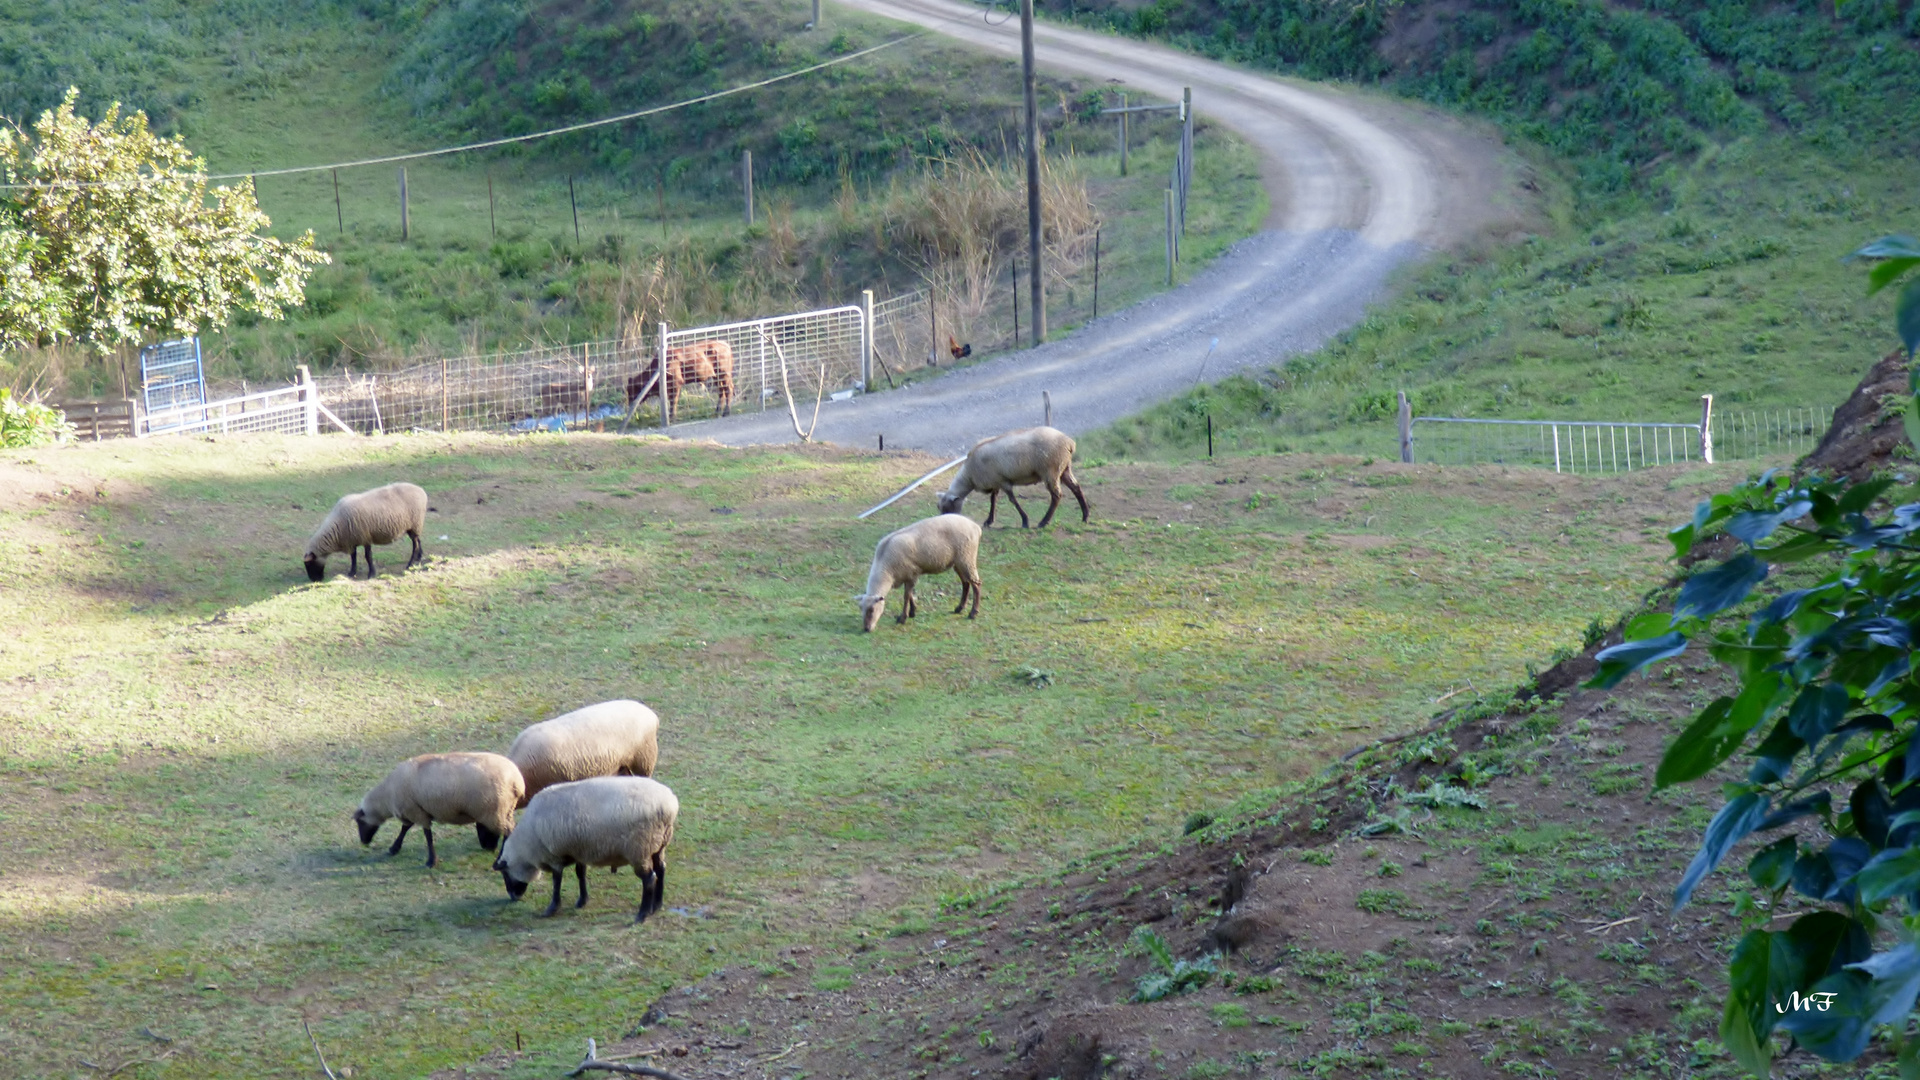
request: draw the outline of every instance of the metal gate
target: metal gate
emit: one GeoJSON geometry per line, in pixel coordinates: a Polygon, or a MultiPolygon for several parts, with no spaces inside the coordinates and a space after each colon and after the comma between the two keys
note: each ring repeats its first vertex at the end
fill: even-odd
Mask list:
{"type": "Polygon", "coordinates": [[[141,383],[147,432],[158,432],[205,419],[206,390],[200,344],[197,337],[146,346],[140,350],[141,383]]]}
{"type": "MultiPolygon", "coordinates": [[[[706,356],[725,355],[731,361],[732,407],[755,410],[784,406],[789,393],[796,404],[809,403],[818,395],[847,395],[865,388],[867,359],[871,354],[871,319],[866,306],[848,306],[706,327],[677,330],[667,328],[661,339],[661,350],[672,363],[682,363],[691,347],[717,341],[725,350],[709,350],[706,356]]],[[[713,382],[701,387],[688,382],[674,419],[703,418],[718,414],[723,403],[713,382]],[[711,405],[697,404],[701,393],[711,396],[711,405]]]]}

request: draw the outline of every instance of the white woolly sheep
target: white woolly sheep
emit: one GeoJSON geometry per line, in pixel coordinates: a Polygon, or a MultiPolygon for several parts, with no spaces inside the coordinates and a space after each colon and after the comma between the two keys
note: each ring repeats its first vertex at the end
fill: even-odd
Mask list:
{"type": "Polygon", "coordinates": [[[944,514],[916,522],[886,535],[877,543],[865,592],[855,598],[863,615],[863,631],[871,632],[879,622],[888,593],[897,584],[904,585],[903,610],[896,620],[899,624],[918,613],[913,589],[920,576],[954,570],[963,585],[955,615],[967,608],[969,593],[973,604],[967,618],[976,618],[981,598],[981,580],[976,563],[982,532],[980,525],[960,514],[944,514]]]}
{"type": "Polygon", "coordinates": [[[360,548],[365,549],[369,580],[376,574],[372,546],[392,543],[403,533],[412,539],[412,553],[405,567],[410,569],[425,557],[421,536],[429,498],[422,488],[410,483],[398,482],[364,492],[341,497],[305,546],[304,561],[311,582],[323,581],[327,556],[337,553],[350,553],[349,579],[356,574],[360,548]]]}
{"type": "Polygon", "coordinates": [[[353,816],[362,844],[367,846],[387,819],[396,817],[402,822],[399,834],[387,853],[397,856],[408,831],[415,825],[421,825],[428,847],[427,867],[433,867],[437,861],[431,824],[474,824],[480,845],[490,851],[515,828],[515,810],[523,801],[524,784],[519,770],[510,759],[494,753],[453,753],[420,755],[399,764],[365,796],[353,816]]]}
{"type": "Polygon", "coordinates": [[[579,887],[578,909],[587,903],[586,869],[590,866],[632,866],[644,889],[635,922],[642,922],[662,906],[664,893],[664,851],[672,839],[679,806],[676,795],[664,785],[647,777],[609,776],[553,785],[532,799],[520,817],[520,827],[504,842],[494,866],[502,875],[509,898],[518,901],[541,870],[553,875],[553,896],[542,917],[554,916],[560,904],[562,874],[567,866],[574,866],[579,887]]]}
{"type": "Polygon", "coordinates": [[[1076,442],[1067,434],[1050,427],[1038,427],[1005,433],[976,443],[947,491],[938,497],[941,514],[959,513],[967,496],[976,490],[990,494],[990,510],[984,525],[991,526],[997,512],[997,498],[1003,491],[1022,519],[1022,528],[1028,527],[1028,517],[1015,496],[1015,485],[1045,484],[1052,500],[1038,527],[1045,528],[1050,522],[1062,500],[1061,484],[1072,491],[1082,510],[1083,522],[1089,520],[1089,506],[1071,468],[1076,442]]]}
{"type": "Polygon", "coordinates": [[[658,716],[641,702],[623,699],[594,704],[527,727],[513,742],[507,754],[521,770],[526,786],[521,806],[549,785],[595,777],[615,775],[651,776],[658,762],[658,716]]]}

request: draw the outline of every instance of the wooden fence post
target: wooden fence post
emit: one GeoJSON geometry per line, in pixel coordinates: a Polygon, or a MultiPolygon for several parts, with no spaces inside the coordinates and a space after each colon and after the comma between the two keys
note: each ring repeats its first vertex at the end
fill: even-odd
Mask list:
{"type": "Polygon", "coordinates": [[[1169,288],[1174,282],[1175,244],[1174,219],[1174,190],[1169,186],[1165,191],[1165,213],[1166,235],[1165,249],[1166,267],[1166,283],[1169,288]]]}
{"type": "Polygon", "coordinates": [[[410,235],[408,195],[408,181],[406,168],[402,166],[398,171],[399,196],[400,200],[400,222],[403,242],[407,241],[410,235]]]}
{"type": "Polygon", "coordinates": [[[1403,390],[1397,393],[1398,403],[1398,426],[1400,445],[1400,461],[1404,463],[1413,462],[1412,437],[1412,412],[1410,402],[1403,390]]]}
{"type": "Polygon", "coordinates": [[[1052,413],[1050,395],[1050,391],[1043,391],[1043,422],[1045,426],[1052,427],[1052,413]]]}
{"type": "Polygon", "coordinates": [[[1128,95],[1123,92],[1120,96],[1120,111],[1118,115],[1119,173],[1120,177],[1126,177],[1128,169],[1129,118],[1128,107],[1128,95]]]}
{"type": "Polygon", "coordinates": [[[661,430],[667,429],[671,423],[668,414],[670,400],[668,392],[668,337],[670,330],[669,324],[663,320],[659,325],[658,342],[658,380],[661,404],[661,430]]]}
{"type": "Polygon", "coordinates": [[[750,150],[744,150],[742,162],[742,176],[744,195],[744,204],[745,222],[750,227],[754,222],[753,183],[752,157],[750,150]]]}

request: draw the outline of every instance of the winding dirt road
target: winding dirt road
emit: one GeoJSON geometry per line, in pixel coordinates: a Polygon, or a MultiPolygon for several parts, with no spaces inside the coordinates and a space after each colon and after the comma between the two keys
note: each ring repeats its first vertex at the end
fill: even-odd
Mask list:
{"type": "MultiPolygon", "coordinates": [[[[1494,138],[1420,107],[1262,75],[1138,41],[1042,23],[1035,27],[1037,63],[1048,73],[1116,83],[1164,100],[1178,100],[1182,87],[1192,87],[1196,112],[1236,132],[1260,151],[1272,212],[1266,229],[1236,246],[1183,285],[1031,350],[1017,351],[926,382],[823,406],[816,439],[869,447],[883,434],[888,446],[959,454],[980,437],[1041,422],[1041,391],[1051,392],[1055,425],[1071,433],[1094,429],[1192,387],[1246,369],[1266,369],[1319,345],[1360,318],[1368,304],[1381,297],[1395,268],[1427,251],[1518,228],[1525,207],[1512,193],[1517,169],[1494,138]]],[[[990,27],[977,6],[945,0],[841,0],[849,7],[924,27],[986,51],[1018,57],[1018,20],[990,27]]],[[[738,445],[795,441],[785,410],[677,426],[674,434],[738,445]]]]}

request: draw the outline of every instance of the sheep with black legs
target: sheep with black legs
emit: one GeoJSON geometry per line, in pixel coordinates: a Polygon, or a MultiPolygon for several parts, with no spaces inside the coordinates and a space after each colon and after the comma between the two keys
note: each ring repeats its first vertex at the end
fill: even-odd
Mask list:
{"type": "Polygon", "coordinates": [[[968,618],[976,618],[981,598],[981,580],[977,565],[982,526],[960,514],[944,514],[916,522],[886,535],[877,543],[865,592],[855,597],[862,614],[864,631],[871,632],[880,620],[888,594],[896,584],[904,585],[903,608],[896,621],[901,624],[918,613],[913,589],[920,576],[954,570],[962,584],[960,601],[953,614],[966,610],[970,594],[973,602],[968,618]]]}
{"type": "Polygon", "coordinates": [[[527,727],[513,742],[507,754],[519,768],[527,785],[521,806],[549,785],[601,776],[622,775],[651,776],[657,764],[659,719],[652,709],[636,701],[621,699],[588,706],[527,727]]]}
{"type": "Polygon", "coordinates": [[[1015,496],[1015,485],[1045,484],[1050,496],[1050,504],[1038,527],[1045,528],[1051,521],[1062,499],[1062,484],[1073,493],[1081,508],[1084,522],[1090,518],[1089,506],[1071,468],[1076,446],[1074,439],[1057,429],[1045,426],[1008,432],[976,443],[946,492],[940,495],[937,503],[942,514],[959,513],[968,494],[978,491],[990,494],[990,512],[984,524],[990,528],[997,512],[997,499],[1003,491],[1021,518],[1023,528],[1028,527],[1028,517],[1015,496]]]}
{"type": "Polygon", "coordinates": [[[341,497],[306,544],[303,558],[309,578],[314,582],[323,581],[327,556],[337,553],[350,553],[349,579],[355,575],[360,551],[364,547],[369,580],[376,574],[372,546],[390,544],[403,534],[412,540],[412,551],[405,568],[411,569],[425,557],[421,536],[429,499],[423,489],[411,483],[397,482],[364,492],[341,497]]]}
{"type": "Polygon", "coordinates": [[[362,845],[369,845],[385,821],[393,817],[401,820],[401,829],[387,855],[398,855],[408,831],[415,825],[421,826],[428,847],[427,867],[437,863],[431,824],[474,824],[480,845],[490,851],[515,828],[515,810],[522,802],[524,783],[516,765],[499,754],[458,752],[421,755],[400,763],[364,797],[353,816],[362,845]]]}
{"type": "Polygon", "coordinates": [[[552,898],[542,917],[552,917],[559,908],[563,871],[574,866],[579,891],[576,909],[587,903],[586,871],[588,866],[633,867],[644,888],[635,923],[642,922],[662,907],[664,894],[664,850],[671,843],[679,807],[675,794],[663,784],[647,777],[609,776],[552,785],[531,799],[519,819],[519,826],[503,844],[493,867],[501,872],[509,898],[518,901],[542,870],[553,876],[552,898]]]}

